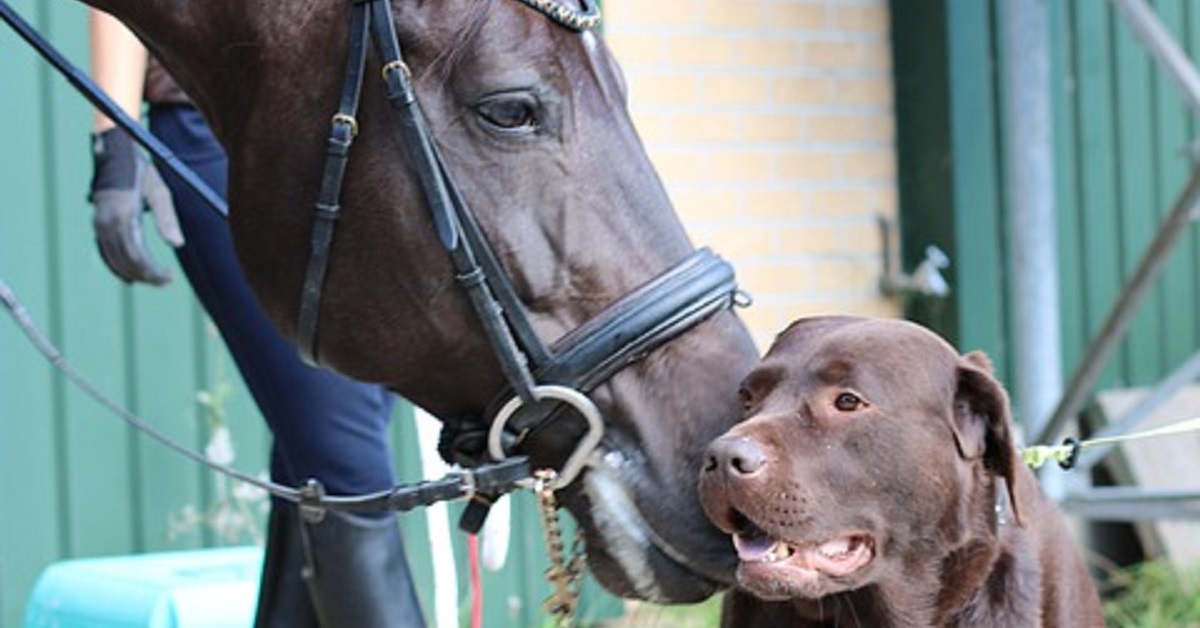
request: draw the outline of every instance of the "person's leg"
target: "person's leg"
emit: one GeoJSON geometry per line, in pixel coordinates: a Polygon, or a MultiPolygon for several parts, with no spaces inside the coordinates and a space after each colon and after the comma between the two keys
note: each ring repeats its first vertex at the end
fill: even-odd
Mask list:
{"type": "MultiPolygon", "coordinates": [[[[187,243],[176,253],[192,287],[222,335],[274,437],[271,474],[275,481],[296,487],[311,478],[321,482],[329,494],[356,494],[388,489],[394,484],[386,432],[394,398],[380,386],[364,384],[302,363],[294,347],[271,326],[253,298],[237,264],[226,222],[178,178],[164,171],[187,243]]],[[[320,524],[304,524],[293,505],[273,502],[260,611],[260,624],[298,622],[293,606],[298,572],[305,574],[315,611],[324,625],[423,625],[393,514],[368,517],[329,513],[320,524]]],[[[226,160],[194,108],[173,106],[151,108],[151,127],[158,136],[221,195],[226,191],[226,160]]]]}

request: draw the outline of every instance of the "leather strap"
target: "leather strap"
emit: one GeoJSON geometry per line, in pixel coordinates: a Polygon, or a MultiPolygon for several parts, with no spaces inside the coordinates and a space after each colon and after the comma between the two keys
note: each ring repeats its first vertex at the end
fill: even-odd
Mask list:
{"type": "Polygon", "coordinates": [[[358,130],[356,117],[359,103],[365,63],[370,15],[364,5],[355,2],[350,12],[346,69],[339,106],[331,121],[331,131],[328,140],[319,196],[314,208],[309,260],[302,289],[296,340],[301,358],[312,366],[318,363],[316,339],[323,289],[329,261],[335,224],[340,214],[340,196],[350,149],[358,130]]]}
{"type": "Polygon", "coordinates": [[[555,344],[553,358],[534,373],[538,381],[563,385],[589,392],[621,370],[689,329],[718,311],[731,307],[737,288],[733,268],[708,248],[702,248],[666,272],[617,301],[599,315],[568,334],[555,344]]]}
{"type": "Polygon", "coordinates": [[[464,288],[490,342],[507,381],[522,399],[532,402],[534,382],[526,357],[505,320],[502,307],[494,295],[492,284],[497,281],[497,276],[489,276],[477,261],[476,251],[462,236],[462,227],[458,217],[470,213],[456,187],[452,194],[445,167],[417,102],[409,70],[404,63],[392,18],[391,6],[388,2],[370,0],[373,14],[373,34],[377,53],[383,62],[388,101],[401,119],[401,133],[423,189],[428,207],[442,243],[449,255],[459,282],[464,288]]]}
{"type": "MultiPolygon", "coordinates": [[[[732,307],[739,295],[732,266],[708,249],[704,248],[696,251],[683,261],[622,298],[554,344],[550,358],[535,371],[536,382],[569,387],[588,394],[620,371],[643,358],[717,312],[732,307]]],[[[560,403],[525,404],[508,423],[502,441],[505,451],[511,451],[528,434],[555,419],[565,407],[560,403]]],[[[444,426],[442,452],[464,461],[483,460],[482,433],[491,429],[489,424],[444,426]]],[[[490,405],[494,409],[511,397],[511,391],[503,391],[490,405]]]]}

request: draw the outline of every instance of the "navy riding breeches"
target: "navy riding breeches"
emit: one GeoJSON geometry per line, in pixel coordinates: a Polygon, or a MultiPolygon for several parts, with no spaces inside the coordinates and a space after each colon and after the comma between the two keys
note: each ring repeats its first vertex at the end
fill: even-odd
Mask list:
{"type": "MultiPolygon", "coordinates": [[[[167,168],[158,168],[170,188],[186,243],[176,255],[196,295],[218,328],[251,393],[274,435],[270,475],[278,482],[297,487],[311,477],[319,480],[330,494],[355,494],[388,489],[394,484],[387,434],[394,397],[381,386],[364,384],[302,362],[296,350],[268,321],[249,289],[235,257],[227,222],[205,205],[205,201],[167,168]]],[[[227,194],[227,159],[196,108],[184,105],[158,105],[150,108],[150,129],[185,163],[195,170],[219,195],[227,194]]]]}

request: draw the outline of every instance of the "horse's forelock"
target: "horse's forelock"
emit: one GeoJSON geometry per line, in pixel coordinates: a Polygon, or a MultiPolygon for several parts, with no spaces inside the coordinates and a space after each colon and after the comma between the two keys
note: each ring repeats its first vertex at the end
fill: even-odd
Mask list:
{"type": "Polygon", "coordinates": [[[455,11],[455,15],[461,17],[462,22],[449,27],[452,36],[441,51],[432,61],[426,71],[431,77],[440,82],[447,81],[482,30],[488,16],[493,11],[498,0],[467,0],[465,10],[455,11]]]}

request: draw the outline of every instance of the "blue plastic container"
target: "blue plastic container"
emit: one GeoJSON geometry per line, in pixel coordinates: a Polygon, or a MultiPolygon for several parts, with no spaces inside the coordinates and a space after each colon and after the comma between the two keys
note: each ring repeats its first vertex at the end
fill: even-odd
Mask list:
{"type": "Polygon", "coordinates": [[[61,561],[46,568],[35,585],[26,609],[24,628],[243,628],[252,626],[263,551],[257,547],[228,548],[61,561]]]}

